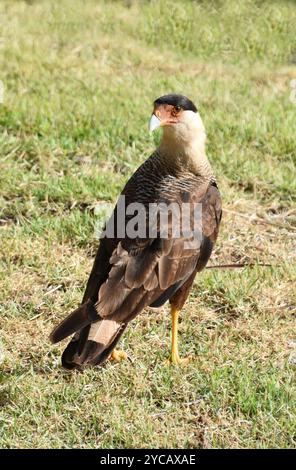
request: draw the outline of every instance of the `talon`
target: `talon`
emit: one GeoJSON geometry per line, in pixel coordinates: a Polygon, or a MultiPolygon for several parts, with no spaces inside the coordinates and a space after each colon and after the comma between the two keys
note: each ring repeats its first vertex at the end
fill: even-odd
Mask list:
{"type": "Polygon", "coordinates": [[[111,361],[112,360],[115,360],[113,361],[119,362],[123,360],[126,360],[128,357],[125,351],[121,350],[116,350],[114,349],[109,357],[111,361]]]}
{"type": "Polygon", "coordinates": [[[189,356],[186,358],[181,358],[178,356],[172,356],[166,360],[164,364],[167,365],[179,365],[183,366],[188,365],[192,358],[193,357],[189,356]]]}

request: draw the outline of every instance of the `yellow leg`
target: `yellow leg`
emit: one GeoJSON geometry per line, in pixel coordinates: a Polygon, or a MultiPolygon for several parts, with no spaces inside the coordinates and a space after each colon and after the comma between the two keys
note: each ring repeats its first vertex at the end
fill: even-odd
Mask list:
{"type": "Polygon", "coordinates": [[[189,362],[190,358],[180,359],[178,349],[178,320],[180,311],[175,308],[176,307],[171,306],[172,328],[172,336],[171,353],[170,358],[165,362],[170,363],[177,365],[181,364],[185,365],[189,362]]]}
{"type": "Polygon", "coordinates": [[[109,359],[119,362],[128,358],[127,354],[123,351],[122,350],[118,350],[114,349],[111,354],[109,359]]]}

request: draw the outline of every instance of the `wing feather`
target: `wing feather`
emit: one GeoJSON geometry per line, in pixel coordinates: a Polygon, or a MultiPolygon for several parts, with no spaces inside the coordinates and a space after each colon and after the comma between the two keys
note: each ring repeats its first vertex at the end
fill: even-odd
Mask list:
{"type": "MultiPolygon", "coordinates": [[[[214,243],[217,237],[221,214],[221,202],[218,189],[210,184],[199,186],[187,194],[187,202],[202,202],[202,238],[200,246],[190,247],[185,244],[191,239],[185,236],[178,238],[162,238],[159,232],[155,238],[135,239],[130,239],[126,237],[122,239],[102,240],[86,290],[83,302],[90,301],[98,315],[90,318],[87,326],[88,318],[84,316],[81,320],[74,315],[75,322],[71,321],[69,331],[73,333],[73,326],[82,327],[81,331],[75,335],[65,351],[63,358],[63,365],[70,368],[88,364],[98,364],[104,361],[120,337],[128,322],[132,320],[140,311],[148,305],[160,305],[177,292],[188,279],[192,282],[196,271],[203,268],[210,255],[214,243]]],[[[178,203],[182,202],[183,193],[177,190],[174,192],[170,189],[168,200],[174,199],[178,203]]],[[[127,202],[133,202],[139,191],[128,184],[129,191],[123,190],[129,197],[127,202]]],[[[61,336],[55,329],[55,338],[66,337],[65,325],[69,324],[64,320],[61,336]]],[[[173,234],[169,219],[168,233],[173,234]]],[[[192,209],[188,217],[194,216],[192,209]]],[[[154,197],[159,201],[159,194],[154,197]]]]}

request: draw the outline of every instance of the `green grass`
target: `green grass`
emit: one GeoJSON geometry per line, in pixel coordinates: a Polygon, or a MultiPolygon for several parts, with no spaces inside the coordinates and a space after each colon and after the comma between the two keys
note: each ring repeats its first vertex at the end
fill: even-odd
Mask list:
{"type": "Polygon", "coordinates": [[[66,1],[0,1],[0,78],[4,85],[4,100],[0,107],[0,294],[1,300],[0,447],[173,447],[257,447],[296,447],[295,228],[295,193],[296,104],[290,102],[291,80],[296,77],[296,4],[292,1],[100,1],[66,1]],[[52,346],[47,338],[53,326],[80,302],[97,246],[94,231],[97,220],[94,209],[99,201],[114,202],[122,186],[138,165],[151,153],[160,137],[146,132],[154,98],[169,92],[181,92],[195,100],[208,133],[207,151],[218,178],[225,208],[220,238],[211,263],[254,262],[256,267],[239,270],[207,270],[198,276],[183,312],[180,333],[180,352],[195,357],[187,368],[164,367],[170,338],[169,308],[147,310],[132,323],[120,343],[134,361],[87,370],[84,374],[63,372],[59,357],[65,344],[52,346]],[[258,263],[272,263],[271,267],[260,267],[258,263]]]}

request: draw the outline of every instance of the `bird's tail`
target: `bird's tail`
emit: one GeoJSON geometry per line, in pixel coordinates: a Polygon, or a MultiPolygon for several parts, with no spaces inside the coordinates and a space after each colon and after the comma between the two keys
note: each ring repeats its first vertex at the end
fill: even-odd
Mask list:
{"type": "Polygon", "coordinates": [[[76,368],[81,369],[89,365],[100,365],[108,358],[122,334],[127,324],[107,318],[101,318],[98,314],[92,301],[88,300],[75,310],[52,331],[50,338],[54,344],[74,333],[76,333],[64,351],[62,358],[62,364],[65,368],[70,369],[76,368]]]}
{"type": "Polygon", "coordinates": [[[62,340],[92,323],[99,320],[100,318],[97,312],[93,303],[89,299],[70,314],[51,332],[50,336],[50,340],[54,343],[60,342],[62,340]]]}

